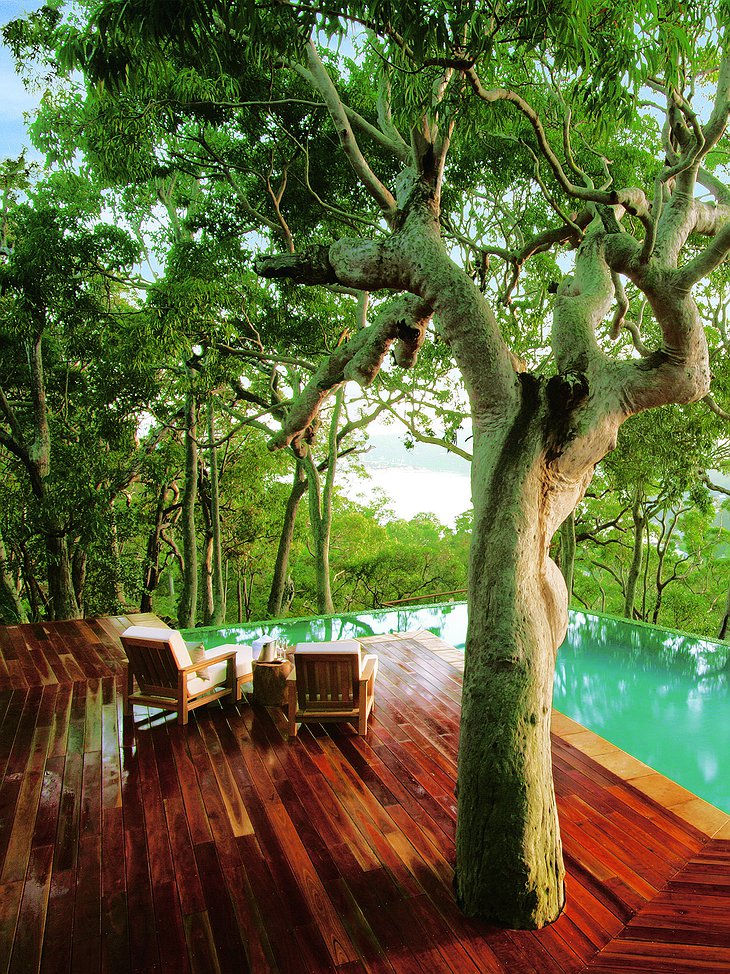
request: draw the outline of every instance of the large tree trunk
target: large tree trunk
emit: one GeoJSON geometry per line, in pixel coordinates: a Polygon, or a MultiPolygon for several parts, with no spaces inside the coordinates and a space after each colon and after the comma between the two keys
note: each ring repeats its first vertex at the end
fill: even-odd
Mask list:
{"type": "Polygon", "coordinates": [[[552,515],[543,437],[545,415],[537,382],[527,380],[521,408],[498,446],[493,435],[476,434],[472,478],[474,517],[469,575],[469,614],[459,750],[456,889],[460,906],[467,915],[484,916],[511,927],[539,927],[556,919],[564,905],[564,869],[551,766],[550,723],[555,656],[567,629],[567,601],[564,580],[548,553],[552,515]]]}
{"type": "MultiPolygon", "coordinates": [[[[562,240],[580,239],[574,273],[560,284],[555,301],[552,343],[558,374],[547,381],[528,374],[504,343],[496,317],[473,282],[450,260],[438,228],[439,188],[447,141],[420,133],[413,143],[421,180],[416,187],[404,180],[397,201],[404,201],[391,237],[382,242],[341,239],[324,251],[263,260],[256,267],[262,275],[373,290],[385,288],[418,296],[399,298],[317,370],[289,412],[283,430],[272,440],[272,448],[292,447],[305,453],[313,422],[326,395],[350,379],[369,384],[392,345],[397,364],[413,365],[432,312],[438,315],[440,327],[464,379],[471,405],[474,440],[472,475],[474,517],[469,576],[469,613],[460,739],[455,886],[464,912],[518,928],[535,928],[557,919],[564,902],[563,866],[552,779],[549,729],[555,655],[567,627],[567,592],[561,573],[548,555],[550,538],[583,496],[597,462],[615,447],[618,428],[630,414],[671,402],[688,402],[704,397],[709,387],[708,351],[699,311],[691,296],[692,283],[708,273],[725,250],[707,248],[704,259],[679,266],[677,256],[692,229],[717,232],[707,208],[696,206],[691,165],[675,179],[679,190],[661,211],[661,223],[641,242],[619,228],[614,212],[603,211],[582,229],[573,224],[562,240]],[[610,358],[597,339],[616,297],[621,298],[620,274],[626,275],[646,296],[663,333],[662,347],[642,361],[610,358]]],[[[612,334],[621,329],[621,313],[612,323],[612,334]]],[[[620,201],[612,196],[602,201],[611,207],[620,201]]],[[[386,213],[391,199],[381,194],[386,213]]]]}
{"type": "Polygon", "coordinates": [[[277,618],[281,616],[283,610],[289,562],[294,535],[296,516],[300,502],[307,488],[307,480],[303,464],[297,461],[293,482],[285,510],[267,608],[269,618],[277,618]]]}

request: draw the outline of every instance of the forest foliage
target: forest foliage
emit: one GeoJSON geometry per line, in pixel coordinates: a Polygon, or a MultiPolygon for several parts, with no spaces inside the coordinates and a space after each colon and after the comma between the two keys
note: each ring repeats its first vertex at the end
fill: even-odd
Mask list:
{"type": "MultiPolygon", "coordinates": [[[[377,209],[333,153],[334,125],[297,73],[271,75],[264,60],[233,71],[235,51],[217,43],[218,66],[189,64],[185,45],[199,42],[176,22],[182,46],[164,50],[171,4],[154,4],[141,27],[120,39],[113,6],[82,5],[87,21],[75,28],[51,5],[3,30],[27,82],[43,95],[27,137],[46,163],[32,166],[24,156],[2,163],[0,289],[0,618],[4,623],[145,609],[182,622],[180,596],[195,600],[185,619],[193,624],[370,608],[465,589],[470,527],[468,512],[451,527],[424,513],[407,522],[393,518],[383,497],[367,505],[348,498],[339,486],[343,467],[361,478],[369,423],[388,418],[407,442],[423,441],[468,457],[468,409],[445,342],[425,346],[412,374],[385,367],[371,387],[333,400],[324,411],[308,459],[267,450],[297,395],[316,373],[322,358],[346,343],[378,307],[378,297],[263,282],[252,270],[256,252],[321,243],[344,230],[378,225],[377,209]],[[150,42],[162,46],[164,56],[141,57],[150,42]],[[63,70],[84,63],[85,77],[63,70]]],[[[728,452],[727,271],[721,266],[698,298],[710,337],[714,387],[709,402],[670,407],[629,420],[576,514],[572,604],[710,635],[720,631],[730,582],[727,497],[728,452]]],[[[454,148],[446,196],[454,255],[499,301],[500,327],[531,366],[550,369],[546,324],[566,256],[551,248],[536,252],[517,284],[514,250],[544,224],[551,205],[537,188],[537,167],[514,146],[532,142],[524,124],[503,112],[500,130],[480,133],[480,107],[456,105],[468,135],[454,148]],[[514,221],[500,207],[500,167],[508,171],[514,221]],[[504,253],[473,245],[500,225],[504,253]],[[466,191],[480,206],[459,202],[466,191]]],[[[382,117],[383,105],[369,80],[373,53],[364,43],[357,56],[332,44],[325,57],[359,119],[382,117]]],[[[617,73],[657,54],[635,51],[629,33],[615,26],[622,43],[605,52],[598,86],[584,92],[587,109],[613,85],[617,73]]],[[[658,122],[649,105],[640,126],[626,124],[613,138],[624,143],[613,170],[650,166],[642,138],[658,122]]],[[[626,330],[624,346],[653,340],[656,328],[637,295],[631,295],[634,330],[626,330]]],[[[393,159],[375,140],[370,149],[381,174],[395,175],[393,159]]],[[[266,37],[286,59],[291,38],[283,29],[266,37]]],[[[547,118],[558,108],[548,87],[537,94],[547,118]]],[[[571,557],[563,532],[552,542],[558,561],[571,557]]],[[[425,27],[403,37],[404,44],[423,44],[425,27]]],[[[478,4],[467,26],[479,36],[478,4]]],[[[273,25],[249,21],[251,33],[273,25]]],[[[583,166],[591,151],[577,144],[583,166]]],[[[582,56],[566,43],[566,59],[582,56]]]]}

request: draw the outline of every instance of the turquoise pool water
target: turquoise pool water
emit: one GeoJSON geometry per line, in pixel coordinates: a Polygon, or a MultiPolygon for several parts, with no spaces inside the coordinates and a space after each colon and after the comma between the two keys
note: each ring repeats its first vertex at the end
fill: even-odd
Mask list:
{"type": "MultiPolygon", "coordinates": [[[[730,814],[730,646],[605,616],[572,611],[566,639],[558,654],[555,678],[554,707],[730,814]]],[[[264,633],[291,643],[344,638],[428,629],[455,647],[464,648],[467,619],[465,602],[320,618],[289,620],[276,624],[189,631],[185,637],[200,639],[208,646],[250,641],[264,633]]]]}

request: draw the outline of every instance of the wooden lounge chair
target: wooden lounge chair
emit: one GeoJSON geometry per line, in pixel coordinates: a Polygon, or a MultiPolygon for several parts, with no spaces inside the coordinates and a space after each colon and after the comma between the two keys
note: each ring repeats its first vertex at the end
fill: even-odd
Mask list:
{"type": "Polygon", "coordinates": [[[288,716],[290,737],[296,736],[298,722],[352,722],[361,736],[367,734],[367,723],[374,704],[374,686],[379,661],[375,655],[362,655],[360,644],[352,639],[314,644],[298,643],[293,654],[294,669],[288,678],[288,716]]]}
{"type": "Polygon", "coordinates": [[[131,626],[121,636],[121,641],[128,659],[128,670],[124,690],[124,715],[129,714],[131,705],[137,703],[171,711],[177,711],[179,724],[187,724],[189,711],[214,700],[230,695],[231,699],[240,699],[242,684],[253,679],[250,647],[226,645],[204,652],[194,663],[188,646],[178,630],[141,626],[131,626]],[[134,692],[135,677],[139,689],[134,692]]]}

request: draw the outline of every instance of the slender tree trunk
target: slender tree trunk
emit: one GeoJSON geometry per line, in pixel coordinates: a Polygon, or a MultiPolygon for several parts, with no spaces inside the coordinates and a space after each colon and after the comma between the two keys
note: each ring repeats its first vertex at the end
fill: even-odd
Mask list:
{"type": "Polygon", "coordinates": [[[277,618],[281,616],[283,611],[289,562],[293,540],[297,511],[301,500],[307,488],[307,479],[303,464],[297,461],[292,485],[285,509],[270,592],[268,602],[267,611],[269,618],[277,618]]]}
{"type": "Polygon", "coordinates": [[[472,481],[474,516],[469,574],[469,620],[466,649],[458,770],[457,865],[455,884],[459,904],[467,915],[485,916],[505,926],[537,928],[556,919],[565,904],[564,869],[551,766],[550,723],[555,656],[567,628],[567,598],[562,574],[548,555],[550,502],[543,443],[544,415],[528,395],[504,438],[502,448],[495,449],[494,434],[475,433],[472,481]]]}
{"type": "Polygon", "coordinates": [[[204,627],[213,625],[214,612],[213,575],[213,542],[212,535],[206,532],[204,536],[201,563],[201,610],[204,627]]]}
{"type": "Polygon", "coordinates": [[[560,568],[564,578],[568,595],[568,606],[572,598],[576,550],[575,521],[575,515],[572,511],[560,527],[559,531],[561,540],[560,551],[560,568]]]}
{"type": "Polygon", "coordinates": [[[334,397],[334,405],[328,440],[328,461],[324,485],[322,485],[317,469],[309,454],[304,461],[307,477],[310,517],[310,526],[314,543],[318,612],[332,615],[335,611],[332,597],[329,559],[331,532],[332,508],[337,461],[337,433],[343,400],[343,389],[339,388],[334,397]]]}
{"type": "Polygon", "coordinates": [[[638,484],[635,490],[632,507],[633,527],[633,547],[632,558],[626,584],[624,610],[624,618],[633,619],[637,585],[641,569],[644,549],[643,540],[644,531],[646,524],[646,516],[642,510],[643,492],[642,486],[638,484]]]}
{"type": "Polygon", "coordinates": [[[123,581],[121,561],[121,554],[118,533],[116,515],[113,502],[110,506],[110,543],[114,574],[114,589],[116,609],[121,610],[126,604],[126,594],[123,581]]]}
{"type": "Polygon", "coordinates": [[[722,640],[726,640],[730,634],[730,586],[728,589],[723,616],[718,631],[718,639],[722,640]]]}
{"type": "MultiPolygon", "coordinates": [[[[140,610],[143,614],[152,611],[152,598],[159,582],[159,563],[161,544],[161,535],[163,526],[168,493],[168,486],[163,484],[160,488],[156,505],[154,522],[148,536],[146,551],[146,559],[140,610]]],[[[174,596],[174,591],[169,593],[174,596]]]]}
{"type": "Polygon", "coordinates": [[[212,608],[209,625],[220,626],[225,622],[226,612],[226,591],[223,574],[222,547],[220,509],[219,477],[217,451],[215,440],[215,422],[213,399],[209,396],[207,409],[208,427],[211,506],[210,514],[211,518],[212,546],[212,608]]]}
{"type": "Polygon", "coordinates": [[[198,460],[196,406],[193,379],[192,374],[185,406],[185,484],[182,500],[182,513],[181,517],[184,563],[182,589],[178,607],[178,624],[180,628],[193,628],[196,623],[198,576],[198,565],[195,514],[197,495],[198,471],[198,460]]]}
{"type": "Polygon", "coordinates": [[[77,545],[74,550],[71,560],[73,585],[77,603],[81,617],[84,615],[84,601],[88,559],[86,553],[81,547],[77,545]]]}
{"type": "Polygon", "coordinates": [[[244,615],[243,594],[241,574],[239,574],[236,581],[237,603],[237,620],[239,624],[244,623],[244,615]]]}
{"type": "Polygon", "coordinates": [[[19,623],[27,623],[29,620],[15,583],[10,572],[7,552],[2,534],[0,532],[0,606],[5,607],[7,612],[6,619],[19,623]]]}
{"type": "Polygon", "coordinates": [[[200,567],[200,608],[204,626],[210,626],[213,615],[214,605],[212,572],[213,568],[213,538],[211,517],[210,480],[204,475],[203,466],[199,466],[199,474],[198,493],[203,523],[203,532],[202,555],[200,567]]]}
{"type": "Polygon", "coordinates": [[[31,559],[27,546],[23,544],[21,548],[23,561],[23,576],[28,594],[31,610],[31,620],[35,621],[41,618],[42,610],[50,617],[50,603],[48,597],[39,584],[36,574],[35,566],[31,559]]]}
{"type": "Polygon", "coordinates": [[[310,520],[310,529],[314,550],[318,613],[332,614],[334,609],[330,585],[329,554],[329,532],[322,516],[321,497],[321,487],[319,473],[308,455],[304,462],[306,466],[310,520]]]}

